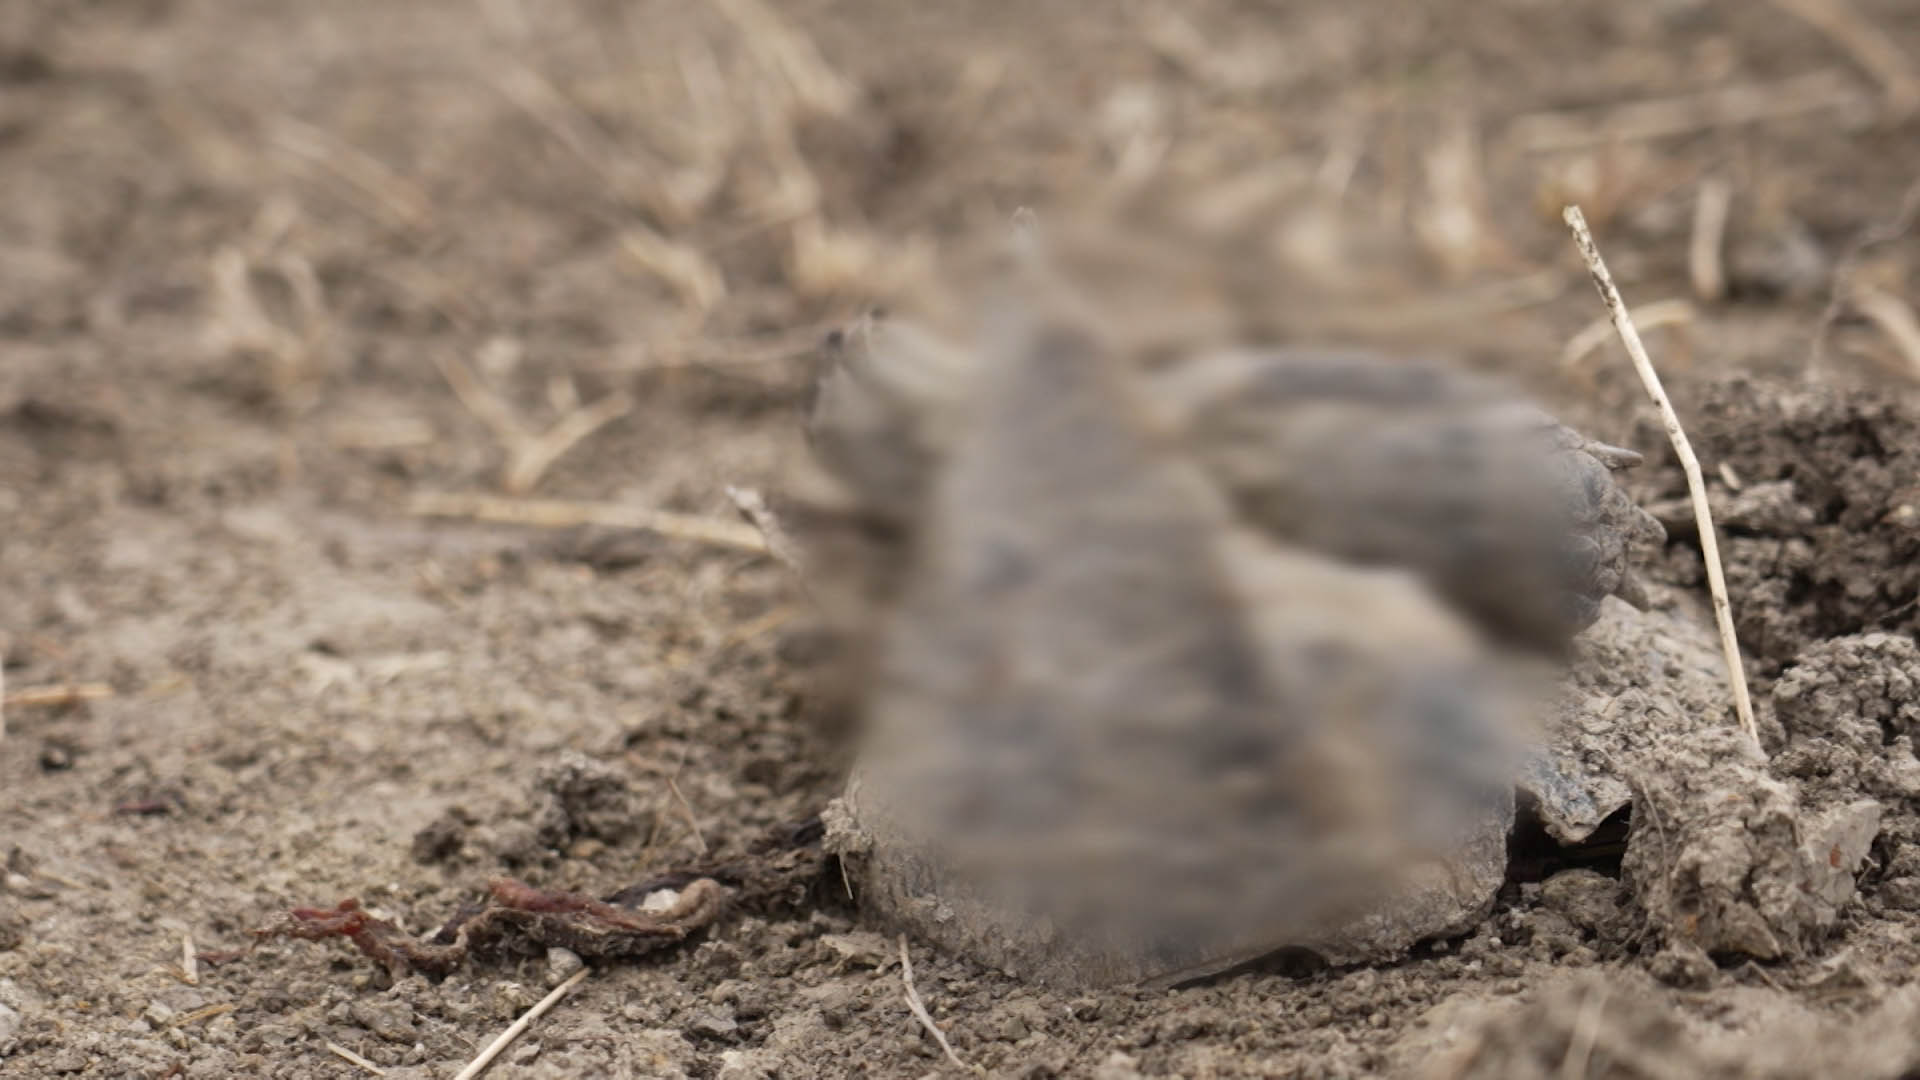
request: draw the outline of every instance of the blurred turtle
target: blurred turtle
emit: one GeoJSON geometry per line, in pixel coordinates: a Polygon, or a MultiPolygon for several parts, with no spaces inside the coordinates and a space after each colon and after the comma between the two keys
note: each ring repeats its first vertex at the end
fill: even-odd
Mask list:
{"type": "Polygon", "coordinates": [[[976,343],[962,345],[907,320],[869,315],[827,341],[805,422],[812,451],[889,540],[866,547],[874,603],[861,638],[862,744],[830,831],[866,911],[995,968],[1062,985],[1180,981],[1290,946],[1340,962],[1390,958],[1425,938],[1463,931],[1483,914],[1504,877],[1516,787],[1571,836],[1607,810],[1593,774],[1521,728],[1553,711],[1502,643],[1561,653],[1614,596],[1640,601],[1630,562],[1662,532],[1612,481],[1638,455],[1587,440],[1492,380],[1353,351],[1132,349],[1102,334],[1099,314],[1027,262],[976,343]]]}
{"type": "MultiPolygon", "coordinates": [[[[1478,635],[1405,571],[1356,568],[1279,542],[1248,526],[1142,400],[1129,366],[1084,325],[1004,313],[968,371],[966,401],[948,413],[927,471],[912,484],[889,472],[875,494],[915,521],[899,594],[880,622],[866,699],[864,745],[831,831],[866,911],[996,968],[1060,985],[1179,981],[1294,945],[1343,961],[1390,956],[1429,936],[1462,931],[1481,915],[1502,879],[1513,803],[1509,732],[1515,707],[1478,635]]],[[[843,382],[832,392],[892,394],[902,382],[843,382]]],[[[817,446],[844,433],[816,424],[817,446]]]]}

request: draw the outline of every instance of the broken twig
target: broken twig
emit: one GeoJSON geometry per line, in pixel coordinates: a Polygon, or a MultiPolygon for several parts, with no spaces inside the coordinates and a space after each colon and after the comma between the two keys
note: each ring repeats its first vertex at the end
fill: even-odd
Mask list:
{"type": "Polygon", "coordinates": [[[437,358],[439,369],[461,403],[491,431],[508,456],[502,470],[502,487],[510,495],[522,495],[532,490],[552,464],[581,441],[631,410],[632,398],[623,392],[613,392],[590,405],[574,408],[544,432],[532,432],[508,404],[483,383],[463,359],[443,354],[437,358]]]}
{"type": "MultiPolygon", "coordinates": [[[[1692,304],[1683,299],[1670,299],[1646,304],[1629,313],[1629,318],[1638,326],[1650,329],[1691,323],[1698,314],[1692,304]]],[[[1570,340],[1563,350],[1561,361],[1564,368],[1571,368],[1604,344],[1608,336],[1614,332],[1610,316],[1602,316],[1585,327],[1570,340]]]]}
{"type": "Polygon", "coordinates": [[[456,1075],[455,1080],[474,1080],[516,1039],[537,1019],[553,1007],[591,973],[591,969],[583,967],[555,988],[498,1036],[471,1062],[456,1075]]]}
{"type": "Polygon", "coordinates": [[[54,708],[67,707],[91,701],[111,698],[115,695],[111,686],[99,683],[59,684],[24,688],[6,695],[3,700],[4,706],[22,708],[43,707],[54,708]]]}
{"type": "Polygon", "coordinates": [[[911,1012],[936,1041],[951,1064],[964,1071],[971,1072],[976,1071],[959,1058],[942,1031],[934,1021],[917,991],[905,934],[901,934],[898,939],[905,1001],[911,1012]]]}
{"type": "Polygon", "coordinates": [[[717,520],[614,503],[502,497],[475,493],[444,493],[422,492],[411,497],[408,512],[417,516],[453,517],[545,528],[572,528],[589,525],[652,531],[668,537],[750,552],[764,552],[768,549],[759,531],[744,522],[717,520]]]}
{"type": "Polygon", "coordinates": [[[777,515],[768,504],[763,494],[755,489],[729,485],[726,489],[727,495],[744,518],[761,536],[768,552],[791,571],[804,587],[808,576],[799,548],[787,531],[777,515]]]}
{"type": "Polygon", "coordinates": [[[1741,727],[1758,751],[1759,739],[1743,668],[1701,468],[1626,307],[1599,252],[1580,208],[1570,205],[1562,212],[1614,324],[1648,393],[1659,410],[1665,430],[1685,472],[1697,524],[1734,705],[1741,727]]]}
{"type": "Polygon", "coordinates": [[[386,1071],[364,1057],[341,1045],[331,1041],[326,1041],[323,1045],[328,1052],[360,1068],[373,1076],[382,1077],[386,1075],[386,1071]]]}
{"type": "Polygon", "coordinates": [[[1583,1080],[1587,1077],[1592,1053],[1597,1042],[1605,1005],[1611,990],[1610,985],[1602,983],[1587,994],[1576,1017],[1573,1029],[1570,1034],[1567,1054],[1562,1063],[1561,1075],[1564,1080],[1583,1080]]]}
{"type": "Polygon", "coordinates": [[[1912,374],[1920,377],[1920,318],[1903,298],[1876,286],[1860,285],[1851,290],[1850,305],[1891,340],[1900,353],[1912,374]]]}

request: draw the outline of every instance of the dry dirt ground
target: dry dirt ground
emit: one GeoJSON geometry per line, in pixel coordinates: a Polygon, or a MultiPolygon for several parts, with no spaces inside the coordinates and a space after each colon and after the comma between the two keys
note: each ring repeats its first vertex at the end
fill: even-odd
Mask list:
{"type": "MultiPolygon", "coordinates": [[[[570,966],[539,947],[487,950],[441,980],[389,974],[342,942],[249,941],[295,906],[359,901],[413,933],[429,933],[500,877],[602,895],[665,872],[730,858],[818,813],[838,783],[837,713],[806,604],[777,564],[740,546],[726,484],[806,489],[793,407],[823,327],[919,286],[954,242],[1019,207],[1150,220],[1201,265],[1194,292],[1232,336],[1417,347],[1523,379],[1598,438],[1650,452],[1641,495],[1657,505],[1682,491],[1615,345],[1562,357],[1599,309],[1557,220],[1563,202],[1583,203],[1632,303],[1691,302],[1650,338],[1712,471],[1772,765],[1726,769],[1757,809],[1720,838],[1741,845],[1774,799],[1877,798],[1884,816],[1854,900],[1766,960],[1681,948],[1700,925],[1605,844],[1575,856],[1534,846],[1482,930],[1380,969],[1329,969],[1291,960],[1166,993],[1050,994],[921,950],[917,986],[961,1060],[997,1076],[1915,1076],[1920,859],[1911,745],[1920,554],[1914,247],[1899,218],[1919,166],[1920,9],[1904,0],[1674,0],[1580,6],[1533,0],[1140,3],[689,0],[6,0],[0,16],[0,612],[7,705],[0,766],[0,1077],[357,1077],[338,1045],[394,1077],[450,1076],[570,966]],[[719,521],[721,529],[544,528],[418,514],[427,495],[525,493],[719,521]],[[1724,240],[1690,265],[1700,205],[1731,195],[1724,240]]],[[[493,1077],[957,1075],[903,1004],[897,953],[815,869],[668,950],[603,963],[493,1067],[493,1077]]],[[[1658,569],[1672,593],[1699,585],[1698,547],[1680,524],[1658,569]]]]}

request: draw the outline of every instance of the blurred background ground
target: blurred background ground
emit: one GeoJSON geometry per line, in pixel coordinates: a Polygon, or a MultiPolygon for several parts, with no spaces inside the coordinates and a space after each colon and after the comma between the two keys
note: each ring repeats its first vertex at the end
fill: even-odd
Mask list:
{"type": "MultiPolygon", "coordinates": [[[[0,755],[0,1075],[354,1077],[333,1042],[400,1076],[447,1076],[546,988],[545,959],[501,960],[395,986],[341,947],[279,944],[184,980],[180,941],[229,950],[288,907],[355,896],[414,931],[434,927],[496,874],[602,893],[817,812],[837,779],[809,694],[807,618],[779,567],[736,544],[612,528],[531,529],[415,513],[432,494],[534,495],[734,521],[724,485],[804,486],[794,412],[810,346],[851,313],[939,292],[944,256],[1028,205],[1050,220],[1127,222],[1179,285],[1165,301],[1212,335],[1409,347],[1515,375],[1603,440],[1658,452],[1657,428],[1613,343],[1567,352],[1600,310],[1558,219],[1562,204],[1582,203],[1628,295],[1679,392],[1732,373],[1864,384],[1902,400],[1920,374],[1912,241],[1896,229],[1920,168],[1920,10],[1900,0],[1662,0],[1606,6],[1503,0],[1114,3],[514,0],[8,0],[0,16],[0,623],[10,704],[0,755]],[[633,793],[624,825],[538,829],[563,764],[618,769],[633,793]]],[[[1518,892],[1479,936],[1382,971],[1252,972],[1172,994],[1050,995],[929,955],[918,985],[964,1057],[998,1075],[1365,1075],[1422,1061],[1458,1003],[1515,997],[1542,1019],[1473,1028],[1483,1075],[1548,1076],[1584,1039],[1695,1052],[1704,1032],[1793,1040],[1882,1007],[1905,981],[1913,914],[1886,901],[1799,969],[1732,968],[1687,994],[1653,986],[1635,963],[1541,932],[1518,892]],[[1574,993],[1558,981],[1562,967],[1603,967],[1632,992],[1574,993]]],[[[946,1066],[902,1004],[888,945],[833,910],[731,923],[693,949],[597,973],[492,1075],[919,1076],[946,1066]]],[[[1688,1075],[1635,1064],[1601,1056],[1617,1076],[1688,1075]]]]}

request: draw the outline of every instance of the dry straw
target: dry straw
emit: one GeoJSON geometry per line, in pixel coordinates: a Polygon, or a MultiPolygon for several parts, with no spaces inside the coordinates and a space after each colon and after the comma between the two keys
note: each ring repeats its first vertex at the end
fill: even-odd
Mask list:
{"type": "Polygon", "coordinates": [[[1726,667],[1740,725],[1756,748],[1760,745],[1745,677],[1701,468],[1621,296],[1599,252],[1580,208],[1568,205],[1563,214],[1622,341],[1645,388],[1658,409],[1667,434],[1685,473],[1701,544],[1726,667]]]}

